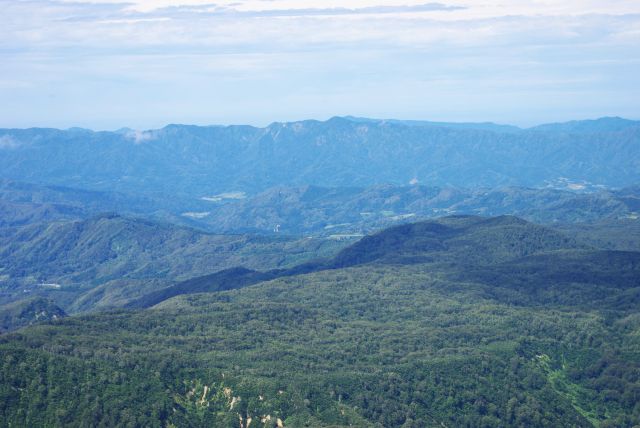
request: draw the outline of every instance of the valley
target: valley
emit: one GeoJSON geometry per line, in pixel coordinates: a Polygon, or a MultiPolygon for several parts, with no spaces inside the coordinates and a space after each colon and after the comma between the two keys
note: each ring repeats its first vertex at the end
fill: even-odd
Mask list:
{"type": "Polygon", "coordinates": [[[14,143],[0,147],[0,426],[289,427],[561,427],[632,428],[640,424],[640,201],[637,122],[613,118],[521,128],[489,124],[388,121],[347,117],[328,120],[273,124],[265,128],[172,126],[144,133],[37,129],[0,131],[14,143]]]}

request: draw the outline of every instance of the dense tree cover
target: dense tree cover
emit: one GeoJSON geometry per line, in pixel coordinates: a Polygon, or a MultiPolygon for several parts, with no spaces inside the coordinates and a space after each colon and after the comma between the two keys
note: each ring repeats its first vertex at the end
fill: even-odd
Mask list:
{"type": "Polygon", "coordinates": [[[389,231],[346,251],[335,260],[354,261],[315,272],[287,276],[235,290],[177,296],[147,310],[112,312],[66,318],[48,325],[34,326],[0,338],[0,422],[6,426],[72,425],[81,426],[249,426],[274,426],[469,427],[527,426],[554,427],[632,427],[640,424],[640,316],[639,285],[638,253],[590,250],[563,236],[511,218],[488,220],[457,218],[442,221],[444,236],[434,224],[396,229],[405,239],[394,240],[389,231]],[[390,242],[389,252],[358,266],[360,250],[372,251],[390,242]],[[421,248],[415,243],[432,243],[436,240],[440,245],[421,248]],[[488,251],[493,230],[494,251],[488,251]],[[473,247],[482,256],[471,257],[473,247]]]}
{"type": "MultiPolygon", "coordinates": [[[[416,186],[377,186],[370,188],[323,188],[312,186],[273,189],[245,200],[233,200],[207,207],[211,202],[191,198],[194,210],[211,212],[207,221],[220,230],[271,231],[279,223],[284,231],[313,231],[314,235],[329,235],[346,241],[305,236],[301,239],[284,236],[216,235],[185,227],[111,214],[105,214],[87,218],[103,208],[118,209],[131,214],[142,214],[183,224],[189,217],[179,216],[182,198],[168,198],[176,207],[162,207],[158,196],[136,196],[52,186],[34,185],[0,179],[0,311],[11,311],[3,306],[35,295],[50,299],[68,313],[127,306],[174,283],[237,266],[261,270],[294,266],[302,261],[332,254],[365,232],[389,225],[446,212],[521,213],[531,218],[540,218],[539,214],[544,212],[546,221],[609,218],[595,229],[589,225],[556,225],[588,246],[611,249],[639,250],[640,222],[634,219],[640,206],[637,187],[583,194],[549,189],[502,188],[490,191],[416,186]],[[11,223],[12,213],[17,214],[23,227],[1,227],[11,223]],[[78,221],[67,221],[77,217],[86,219],[78,221]],[[54,219],[66,221],[42,223],[54,219]]],[[[454,258],[465,259],[494,249],[490,236],[482,250],[455,254],[454,258]]],[[[427,244],[412,239],[413,246],[427,244]]]]}
{"type": "Polygon", "coordinates": [[[251,271],[244,268],[234,268],[191,279],[145,295],[131,302],[127,307],[143,308],[152,306],[176,295],[227,290],[245,287],[262,281],[301,274],[364,264],[374,262],[378,264],[406,264],[427,263],[448,266],[455,272],[466,266],[462,271],[481,266],[499,266],[499,263],[541,251],[566,250],[582,250],[589,248],[565,235],[549,228],[538,226],[512,216],[489,218],[470,216],[452,216],[442,219],[397,226],[366,237],[341,251],[332,258],[314,260],[289,268],[271,270],[264,272],[251,271]]]}
{"type": "Polygon", "coordinates": [[[144,294],[193,277],[240,265],[259,269],[292,266],[308,259],[330,254],[342,248],[346,243],[329,240],[298,238],[286,236],[271,237],[244,235],[216,235],[189,228],[111,214],[106,214],[80,221],[36,224],[20,228],[0,229],[0,306],[35,295],[50,298],[69,313],[87,311],[97,308],[119,307],[144,294]]]}
{"type": "MultiPolygon", "coordinates": [[[[640,223],[637,219],[627,218],[628,219],[610,220],[605,220],[594,223],[583,223],[556,225],[556,228],[566,233],[587,244],[603,249],[634,251],[640,251],[640,223]]],[[[636,197],[637,200],[640,201],[640,197],[636,197]]],[[[637,201],[634,206],[638,205],[637,201]]]]}
{"type": "Polygon", "coordinates": [[[189,218],[175,215],[187,211],[198,211],[207,206],[201,201],[176,197],[168,198],[150,194],[134,194],[109,191],[92,191],[80,188],[51,185],[36,184],[4,179],[0,179],[0,227],[9,227],[56,221],[86,219],[105,212],[116,212],[129,215],[140,215],[169,220],[176,223],[189,224],[189,218]]]}
{"type": "Polygon", "coordinates": [[[12,330],[24,326],[46,321],[59,319],[67,315],[65,312],[51,301],[40,297],[31,297],[0,307],[0,333],[12,330]]]}

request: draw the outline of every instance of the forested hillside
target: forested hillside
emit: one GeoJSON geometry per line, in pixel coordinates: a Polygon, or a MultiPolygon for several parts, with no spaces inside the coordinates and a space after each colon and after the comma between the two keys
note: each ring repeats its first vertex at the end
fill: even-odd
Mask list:
{"type": "MultiPolygon", "coordinates": [[[[234,290],[179,295],[147,310],[118,311],[66,318],[1,337],[0,418],[7,425],[184,426],[275,426],[450,427],[466,426],[631,427],[640,424],[640,317],[640,253],[598,249],[565,234],[511,217],[486,218],[456,217],[392,228],[366,238],[325,261],[304,265],[311,272],[287,275],[234,290]]],[[[238,270],[227,275],[248,275],[250,271],[238,270]]]]}
{"type": "Polygon", "coordinates": [[[417,184],[396,186],[387,184],[364,187],[277,186],[255,194],[233,192],[203,197],[183,197],[86,190],[75,188],[31,184],[0,179],[0,228],[26,226],[34,224],[73,220],[84,220],[105,213],[116,213],[126,216],[191,227],[219,234],[303,235],[343,237],[347,235],[361,235],[398,224],[449,215],[515,215],[538,223],[557,224],[638,219],[640,215],[640,187],[632,186],[621,189],[606,189],[586,183],[567,180],[549,183],[543,188],[510,187],[488,188],[436,187],[417,184]]]}
{"type": "Polygon", "coordinates": [[[281,236],[275,237],[264,237],[245,235],[216,235],[184,227],[109,214],[105,214],[84,220],[34,224],[17,228],[0,228],[0,305],[36,295],[51,299],[69,313],[100,308],[119,307],[131,300],[151,291],[194,276],[206,274],[238,265],[261,269],[291,266],[306,260],[332,254],[347,244],[339,241],[281,236]]]}
{"type": "MultiPolygon", "coordinates": [[[[273,233],[275,227],[282,233],[311,233],[317,235],[334,235],[370,232],[401,223],[453,214],[494,216],[499,215],[516,215],[532,221],[552,224],[585,222],[637,218],[640,212],[640,189],[634,187],[618,190],[587,189],[587,191],[572,191],[567,189],[508,187],[489,189],[476,189],[445,187],[380,185],[367,188],[323,188],[314,186],[292,187],[277,187],[242,199],[211,203],[201,211],[197,221],[198,225],[220,232],[236,232],[273,233]]],[[[565,187],[571,183],[561,182],[565,187]]]]}

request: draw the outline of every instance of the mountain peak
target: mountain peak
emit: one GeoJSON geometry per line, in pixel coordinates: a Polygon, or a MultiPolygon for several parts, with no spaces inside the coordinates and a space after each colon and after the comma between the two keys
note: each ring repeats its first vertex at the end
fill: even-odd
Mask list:
{"type": "Polygon", "coordinates": [[[540,252],[579,248],[578,244],[563,234],[552,229],[534,224],[514,216],[502,216],[489,218],[473,216],[453,216],[440,219],[407,224],[390,228],[364,238],[355,244],[343,250],[336,258],[334,263],[338,266],[348,266],[376,261],[394,263],[408,260],[429,261],[439,260],[457,264],[484,264],[498,262],[540,252]]]}

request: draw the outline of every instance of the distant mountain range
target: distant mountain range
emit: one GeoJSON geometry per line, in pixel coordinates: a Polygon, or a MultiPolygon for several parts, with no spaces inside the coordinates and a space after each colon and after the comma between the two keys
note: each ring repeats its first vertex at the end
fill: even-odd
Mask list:
{"type": "Polygon", "coordinates": [[[616,118],[543,125],[528,129],[492,124],[463,124],[336,117],[324,122],[310,120],[290,123],[275,123],[264,128],[245,126],[208,126],[170,125],[158,130],[136,131],[125,129],[114,132],[97,132],[81,129],[0,129],[0,178],[37,183],[165,197],[195,199],[230,192],[245,192],[252,196],[275,186],[369,187],[382,184],[405,185],[411,182],[431,186],[454,186],[466,188],[508,186],[542,187],[557,180],[617,187],[629,186],[640,182],[640,122],[616,118]]]}

